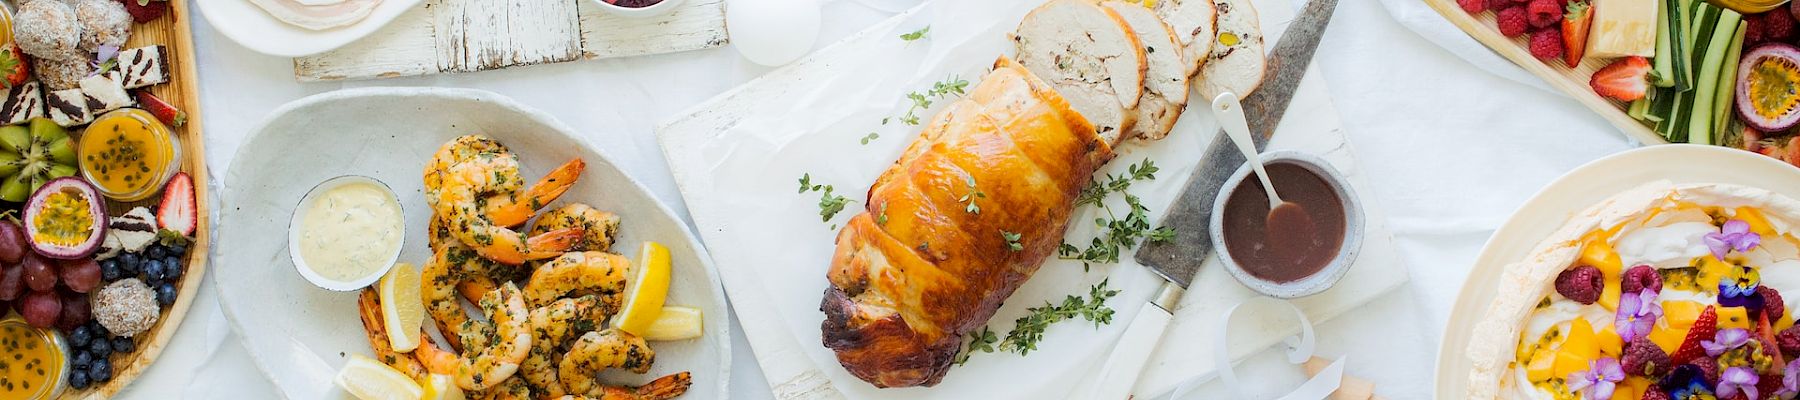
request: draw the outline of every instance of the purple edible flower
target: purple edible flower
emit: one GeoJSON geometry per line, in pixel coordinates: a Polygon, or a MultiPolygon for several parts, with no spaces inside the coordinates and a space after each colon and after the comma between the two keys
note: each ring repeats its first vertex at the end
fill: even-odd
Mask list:
{"type": "Polygon", "coordinates": [[[1784,400],[1791,400],[1800,394],[1800,359],[1796,359],[1788,363],[1784,368],[1782,374],[1782,385],[1775,391],[1774,395],[1778,398],[1784,400]]]}
{"type": "Polygon", "coordinates": [[[1741,347],[1749,342],[1750,338],[1750,334],[1747,330],[1739,328],[1720,329],[1715,335],[1714,340],[1704,340],[1700,343],[1709,357],[1716,357],[1731,350],[1741,347]]]}
{"type": "Polygon", "coordinates": [[[1717,394],[1719,398],[1731,398],[1741,391],[1750,399],[1760,399],[1757,387],[1760,378],[1752,368],[1745,366],[1727,368],[1721,374],[1717,394]]]}
{"type": "Polygon", "coordinates": [[[1569,389],[1574,392],[1580,392],[1585,400],[1610,400],[1612,395],[1616,388],[1616,383],[1622,381],[1625,377],[1623,370],[1617,359],[1609,357],[1602,357],[1591,362],[1589,370],[1581,372],[1572,373],[1567,380],[1570,384],[1569,389]]]}
{"type": "Polygon", "coordinates": [[[1739,252],[1745,252],[1755,248],[1760,244],[1760,235],[1750,231],[1749,224],[1741,220],[1734,219],[1726,222],[1721,228],[1721,232],[1709,233],[1703,237],[1703,241],[1715,257],[1723,261],[1729,251],[1735,250],[1739,252]]]}
{"type": "Polygon", "coordinates": [[[1654,326],[1656,320],[1662,316],[1662,309],[1656,301],[1657,293],[1647,288],[1638,293],[1623,293],[1617,308],[1615,324],[1617,332],[1626,343],[1633,341],[1650,333],[1654,326]]]}

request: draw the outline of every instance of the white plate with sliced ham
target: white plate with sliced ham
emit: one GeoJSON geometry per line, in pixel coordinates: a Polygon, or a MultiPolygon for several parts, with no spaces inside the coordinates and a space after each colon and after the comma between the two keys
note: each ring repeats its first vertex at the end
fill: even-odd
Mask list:
{"type": "Polygon", "coordinates": [[[417,6],[423,0],[196,0],[199,10],[213,27],[231,40],[259,53],[285,57],[299,57],[321,53],[341,47],[369,35],[391,22],[405,12],[417,6]]]}

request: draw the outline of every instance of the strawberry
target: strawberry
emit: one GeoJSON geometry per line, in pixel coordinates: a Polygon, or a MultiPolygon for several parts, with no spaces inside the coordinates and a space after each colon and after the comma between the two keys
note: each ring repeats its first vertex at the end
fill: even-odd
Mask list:
{"type": "Polygon", "coordinates": [[[1686,364],[1690,360],[1705,354],[1700,341],[1713,339],[1717,329],[1717,313],[1714,306],[1708,306],[1694,322],[1683,342],[1671,356],[1671,361],[1676,365],[1686,364]]]}
{"type": "Polygon", "coordinates": [[[197,223],[195,192],[192,179],[186,172],[179,172],[174,176],[170,178],[163,191],[163,196],[156,213],[157,224],[160,229],[175,232],[184,237],[191,236],[195,231],[197,223]]]}
{"type": "Polygon", "coordinates": [[[1797,167],[1800,167],[1800,136],[1795,136],[1790,139],[1786,146],[1786,154],[1782,158],[1789,163],[1797,167]]]}
{"type": "Polygon", "coordinates": [[[1773,359],[1775,360],[1774,365],[1786,365],[1786,361],[1780,351],[1778,343],[1775,337],[1777,332],[1772,329],[1769,316],[1762,314],[1757,317],[1757,325],[1754,332],[1756,339],[1762,343],[1762,350],[1773,359]]]}
{"type": "Polygon", "coordinates": [[[1652,66],[1645,57],[1633,56],[1617,60],[1595,72],[1590,81],[1590,85],[1596,93],[1602,96],[1623,101],[1632,101],[1642,98],[1650,87],[1646,77],[1652,66]]]}
{"type": "Polygon", "coordinates": [[[163,100],[146,91],[138,91],[136,97],[141,107],[150,112],[164,123],[173,127],[179,127],[185,125],[187,118],[186,113],[163,100]]]}
{"type": "Polygon", "coordinates": [[[1563,16],[1563,0],[1532,0],[1527,4],[1528,20],[1531,26],[1539,28],[1548,27],[1559,23],[1563,16]]]}
{"type": "Polygon", "coordinates": [[[168,8],[167,0],[118,0],[123,4],[128,12],[136,23],[146,23],[158,19],[164,15],[168,8]]]}
{"type": "Polygon", "coordinates": [[[1577,67],[1583,58],[1589,34],[1592,17],[1592,8],[1587,1],[1577,0],[1567,5],[1567,11],[1562,22],[1561,31],[1565,49],[1565,62],[1568,67],[1573,68],[1577,67]]]}
{"type": "Polygon", "coordinates": [[[0,49],[0,75],[0,88],[9,88],[24,83],[32,78],[29,60],[22,52],[17,45],[11,42],[6,42],[0,49]]]}

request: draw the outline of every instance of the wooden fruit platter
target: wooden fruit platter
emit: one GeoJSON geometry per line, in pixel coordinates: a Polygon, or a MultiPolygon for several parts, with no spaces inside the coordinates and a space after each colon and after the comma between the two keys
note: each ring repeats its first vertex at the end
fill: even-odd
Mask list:
{"type": "Polygon", "coordinates": [[[1559,62],[1549,63],[1538,60],[1529,52],[1527,38],[1508,38],[1497,29],[1495,13],[1488,12],[1472,15],[1461,9],[1455,0],[1421,0],[1467,34],[1515,64],[1540,78],[1593,111],[1636,141],[1645,144],[1667,144],[1668,140],[1626,113],[1625,103],[1599,96],[1588,85],[1589,77],[1608,64],[1609,60],[1589,57],[1572,69],[1559,62]]]}
{"type": "MultiPolygon", "coordinates": [[[[167,82],[133,90],[147,92],[186,113],[185,123],[169,125],[179,151],[178,169],[192,178],[194,199],[194,232],[185,254],[179,256],[183,266],[179,278],[170,280],[177,292],[175,302],[161,307],[159,319],[149,329],[130,339],[135,343],[133,351],[113,353],[109,358],[112,365],[112,378],[104,383],[93,383],[82,389],[64,389],[59,399],[87,399],[110,398],[132,382],[153,364],[180,326],[204,279],[210,242],[208,181],[193,40],[189,20],[194,17],[186,1],[167,1],[166,14],[152,21],[132,24],[131,35],[121,50],[161,44],[165,49],[167,82]]],[[[108,199],[106,216],[118,216],[136,207],[158,208],[161,193],[142,200],[126,202],[108,199]]],[[[81,128],[69,128],[71,138],[80,138],[81,128]]],[[[9,1],[7,10],[18,10],[9,1]]],[[[73,357],[75,349],[66,356],[73,357]]]]}

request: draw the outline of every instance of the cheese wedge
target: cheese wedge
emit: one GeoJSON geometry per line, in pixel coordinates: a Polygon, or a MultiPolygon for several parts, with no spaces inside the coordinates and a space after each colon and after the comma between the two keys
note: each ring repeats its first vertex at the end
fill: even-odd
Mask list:
{"type": "Polygon", "coordinates": [[[1608,58],[1631,56],[1651,57],[1655,55],[1656,37],[1656,22],[1661,3],[1657,0],[1593,0],[1594,13],[1589,36],[1587,55],[1591,57],[1608,58]]]}

